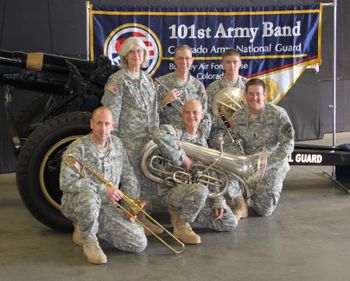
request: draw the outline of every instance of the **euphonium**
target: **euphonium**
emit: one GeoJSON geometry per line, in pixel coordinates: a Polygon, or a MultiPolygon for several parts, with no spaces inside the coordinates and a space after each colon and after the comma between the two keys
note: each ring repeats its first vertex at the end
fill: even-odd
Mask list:
{"type": "Polygon", "coordinates": [[[250,197],[252,193],[251,190],[255,188],[260,182],[264,173],[266,165],[266,150],[264,149],[258,153],[247,156],[239,156],[226,153],[217,150],[181,141],[177,143],[185,150],[186,155],[197,161],[203,163],[204,170],[194,174],[189,174],[180,167],[175,166],[171,161],[159,155],[158,145],[151,141],[149,141],[144,148],[143,156],[141,162],[141,167],[147,178],[159,183],[173,186],[177,183],[186,183],[194,178],[198,182],[208,185],[218,192],[210,192],[208,197],[214,198],[225,194],[229,183],[229,177],[233,177],[241,183],[246,197],[250,197]],[[219,175],[216,177],[211,175],[219,175]]]}
{"type": "MultiPolygon", "coordinates": [[[[129,197],[121,191],[122,196],[122,200],[127,204],[128,208],[126,208],[117,201],[112,202],[118,207],[122,209],[125,213],[132,217],[134,217],[137,222],[145,228],[153,235],[162,243],[172,251],[177,254],[183,252],[185,248],[185,245],[169,231],[164,227],[157,221],[146,212],[143,209],[145,204],[144,200],[136,200],[129,197]],[[136,215],[140,212],[144,214],[149,220],[160,227],[177,242],[181,249],[176,249],[166,242],[160,236],[153,232],[150,228],[145,225],[138,219],[136,215]]],[[[113,184],[109,181],[100,173],[84,163],[71,154],[66,154],[63,159],[66,165],[68,166],[76,172],[82,177],[84,178],[87,176],[84,174],[88,173],[99,180],[106,185],[110,185],[113,186],[113,184]]]]}

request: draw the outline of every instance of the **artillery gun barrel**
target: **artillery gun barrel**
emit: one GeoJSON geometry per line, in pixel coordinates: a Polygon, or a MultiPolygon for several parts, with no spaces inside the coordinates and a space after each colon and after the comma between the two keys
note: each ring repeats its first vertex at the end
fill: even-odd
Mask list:
{"type": "Polygon", "coordinates": [[[82,75],[88,77],[95,71],[97,67],[97,63],[79,59],[70,57],[43,53],[39,52],[30,53],[18,52],[4,50],[0,50],[0,64],[11,66],[16,66],[20,68],[37,71],[43,71],[63,73],[67,73],[69,72],[66,60],[68,60],[77,67],[82,75]]]}
{"type": "Polygon", "coordinates": [[[89,83],[87,91],[93,93],[99,93],[101,92],[109,76],[119,69],[115,66],[113,66],[108,58],[101,56],[94,62],[71,57],[52,54],[48,54],[40,52],[27,53],[18,51],[11,51],[0,49],[0,84],[8,84],[23,89],[55,94],[61,95],[65,92],[72,93],[72,87],[79,88],[79,84],[89,83]]]}

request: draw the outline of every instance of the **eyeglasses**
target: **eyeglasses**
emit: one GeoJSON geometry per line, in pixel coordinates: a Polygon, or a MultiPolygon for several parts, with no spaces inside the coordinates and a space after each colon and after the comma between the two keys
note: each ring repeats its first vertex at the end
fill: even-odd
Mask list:
{"type": "Polygon", "coordinates": [[[142,54],[143,52],[143,50],[141,49],[132,49],[127,53],[138,54],[142,54]]]}
{"type": "Polygon", "coordinates": [[[181,60],[190,61],[194,58],[190,57],[175,57],[176,60],[181,60]]]}
{"type": "Polygon", "coordinates": [[[265,94],[263,93],[253,93],[249,92],[251,93],[247,93],[247,96],[250,97],[254,97],[259,98],[263,96],[265,94]]]}

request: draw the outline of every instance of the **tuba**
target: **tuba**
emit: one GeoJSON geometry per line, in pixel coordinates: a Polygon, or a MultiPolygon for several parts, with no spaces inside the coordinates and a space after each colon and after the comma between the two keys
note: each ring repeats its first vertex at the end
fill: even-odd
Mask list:
{"type": "Polygon", "coordinates": [[[226,193],[229,183],[230,177],[238,180],[241,184],[245,198],[249,198],[252,195],[253,191],[260,182],[265,172],[267,155],[265,148],[253,155],[243,156],[233,155],[209,148],[181,141],[177,142],[189,157],[204,164],[194,164],[192,170],[196,170],[192,173],[188,172],[182,168],[175,165],[169,160],[161,156],[159,153],[158,145],[151,140],[145,145],[141,162],[141,168],[147,178],[158,183],[167,185],[172,187],[179,183],[190,183],[197,182],[205,185],[214,192],[209,192],[209,198],[215,198],[226,193]]]}

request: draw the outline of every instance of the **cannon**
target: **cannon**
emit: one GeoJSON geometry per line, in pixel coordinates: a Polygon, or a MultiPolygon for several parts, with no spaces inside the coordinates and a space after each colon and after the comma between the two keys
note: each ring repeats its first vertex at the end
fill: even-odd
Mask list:
{"type": "MultiPolygon", "coordinates": [[[[27,208],[35,218],[45,225],[56,230],[66,232],[72,231],[72,224],[60,213],[60,202],[62,194],[59,188],[59,176],[62,154],[67,146],[78,137],[89,132],[89,120],[93,109],[99,106],[105,84],[109,76],[118,69],[105,57],[100,57],[97,61],[93,62],[68,57],[49,54],[14,52],[0,50],[0,86],[5,98],[5,107],[12,130],[12,138],[17,157],[16,174],[17,186],[22,200],[27,208]],[[17,89],[31,90],[39,93],[24,108],[16,117],[12,119],[11,97],[17,89]]],[[[350,154],[349,147],[334,147],[296,144],[293,152],[289,159],[290,165],[334,165],[344,180],[348,181],[350,162],[350,154]]],[[[343,185],[344,190],[350,193],[350,189],[343,185]]]]}
{"type": "Polygon", "coordinates": [[[0,50],[0,84],[4,97],[4,105],[11,132],[16,158],[16,181],[21,198],[27,208],[35,218],[50,228],[61,231],[72,231],[71,222],[64,218],[59,209],[61,194],[59,187],[59,173],[62,154],[67,145],[80,136],[89,132],[89,121],[92,110],[99,106],[105,84],[108,78],[118,68],[111,64],[108,58],[101,56],[94,62],[63,56],[41,53],[29,53],[0,50]],[[12,97],[17,90],[29,90],[37,93],[14,118],[11,106],[12,97]]]}
{"type": "MultiPolygon", "coordinates": [[[[84,60],[62,56],[40,53],[33,53],[13,52],[4,50],[0,50],[0,84],[3,85],[7,101],[15,89],[29,90],[38,93],[24,108],[18,115],[14,121],[16,132],[20,139],[27,137],[34,127],[44,121],[64,112],[81,111],[91,111],[98,105],[102,95],[104,85],[110,75],[118,69],[110,63],[109,59],[103,56],[99,57],[97,61],[91,62],[84,60]]],[[[9,104],[6,104],[8,109],[9,104]]]]}

